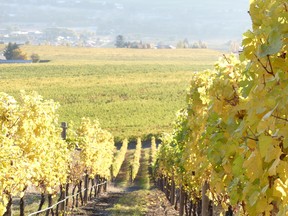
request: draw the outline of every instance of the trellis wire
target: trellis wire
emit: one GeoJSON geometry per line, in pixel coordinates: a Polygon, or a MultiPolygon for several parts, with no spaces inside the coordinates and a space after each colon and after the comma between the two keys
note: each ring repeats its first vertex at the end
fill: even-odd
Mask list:
{"type": "MultiPolygon", "coordinates": [[[[70,198],[74,197],[87,190],[87,188],[86,188],[81,191],[73,195],[69,196],[62,200],[47,208],[36,212],[32,213],[27,216],[30,216],[35,215],[46,211],[52,209],[56,206],[70,198]]],[[[104,182],[96,185],[95,185],[89,188],[90,189],[103,185],[107,183],[107,181],[104,182]]]]}

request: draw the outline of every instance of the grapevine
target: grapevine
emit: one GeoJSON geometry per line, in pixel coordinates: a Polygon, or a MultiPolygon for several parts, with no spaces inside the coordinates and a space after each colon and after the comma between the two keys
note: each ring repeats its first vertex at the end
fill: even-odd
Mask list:
{"type": "Polygon", "coordinates": [[[136,148],[134,154],[134,156],[131,162],[131,167],[132,171],[131,180],[133,181],[137,175],[138,172],[140,167],[140,163],[141,153],[142,145],[141,138],[137,138],[136,148]]]}
{"type": "Polygon", "coordinates": [[[67,142],[60,137],[61,131],[59,125],[57,111],[59,104],[51,100],[45,100],[35,92],[28,94],[22,91],[18,102],[12,97],[5,93],[0,93],[0,122],[1,132],[0,137],[1,141],[0,156],[0,216],[10,210],[12,197],[17,196],[24,197],[26,189],[30,186],[37,187],[42,196],[47,193],[51,202],[51,196],[56,194],[58,190],[58,186],[63,186],[68,183],[75,182],[81,182],[82,177],[85,173],[91,177],[97,175],[104,178],[109,178],[110,174],[110,169],[113,160],[114,144],[113,136],[108,132],[102,129],[97,121],[92,122],[90,119],[84,118],[79,128],[73,132],[74,136],[67,142]],[[78,150],[74,148],[78,145],[78,150]]]}
{"type": "Polygon", "coordinates": [[[156,158],[157,150],[156,140],[154,136],[151,138],[151,147],[150,158],[151,164],[153,167],[156,162],[157,156],[156,158]]]}
{"type": "Polygon", "coordinates": [[[215,203],[221,204],[226,210],[230,204],[238,214],[261,215],[284,215],[288,212],[287,155],[288,150],[287,139],[287,107],[288,103],[287,96],[287,44],[288,23],[287,16],[287,1],[259,0],[253,0],[250,6],[250,13],[253,25],[253,29],[244,33],[243,44],[243,51],[239,60],[234,56],[225,56],[215,65],[214,70],[193,74],[190,90],[187,97],[187,115],[182,120],[180,125],[176,123],[174,132],[163,140],[159,154],[159,163],[161,174],[168,176],[177,176],[176,183],[183,186],[192,199],[199,198],[201,187],[205,182],[209,183],[208,197],[215,203]]]}
{"type": "Polygon", "coordinates": [[[128,140],[126,139],[124,139],[120,150],[117,152],[114,158],[113,164],[112,167],[112,174],[113,178],[116,178],[125,159],[125,157],[127,150],[128,144],[128,140]]]}

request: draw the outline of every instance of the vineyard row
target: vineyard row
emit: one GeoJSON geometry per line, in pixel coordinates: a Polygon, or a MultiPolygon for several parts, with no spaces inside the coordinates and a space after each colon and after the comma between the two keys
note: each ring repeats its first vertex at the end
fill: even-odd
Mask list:
{"type": "MultiPolygon", "coordinates": [[[[288,115],[287,111],[288,101],[288,61],[287,57],[288,49],[288,5],[286,0],[251,0],[249,13],[253,24],[252,29],[243,34],[243,51],[238,59],[235,55],[225,56],[216,63],[214,69],[195,73],[192,78],[187,97],[187,106],[178,113],[173,133],[167,135],[163,138],[156,167],[158,176],[162,185],[179,188],[195,206],[202,199],[202,208],[201,212],[202,216],[210,215],[209,205],[215,207],[212,211],[216,211],[216,207],[221,207],[221,212],[229,211],[238,215],[288,215],[288,115]]],[[[184,215],[183,208],[180,213],[184,215]]]]}

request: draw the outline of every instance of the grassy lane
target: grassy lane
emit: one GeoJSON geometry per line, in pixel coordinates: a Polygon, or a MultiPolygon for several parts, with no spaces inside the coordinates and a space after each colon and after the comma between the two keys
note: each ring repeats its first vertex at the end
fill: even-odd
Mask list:
{"type": "Polygon", "coordinates": [[[149,153],[150,149],[142,149],[141,152],[140,166],[138,174],[135,179],[134,182],[134,186],[135,186],[140,189],[150,189],[150,178],[148,170],[149,168],[149,153]]]}
{"type": "Polygon", "coordinates": [[[149,168],[150,154],[151,149],[148,147],[151,143],[146,142],[141,150],[140,168],[133,183],[130,182],[130,167],[129,169],[130,162],[133,158],[135,149],[135,143],[130,143],[129,149],[126,154],[125,160],[118,175],[108,188],[108,192],[103,194],[87,204],[87,205],[78,209],[76,215],[100,215],[121,216],[132,215],[139,216],[166,215],[175,216],[179,214],[168,201],[164,193],[154,187],[153,182],[150,182],[149,168]]]}
{"type": "Polygon", "coordinates": [[[127,187],[130,183],[130,169],[129,167],[131,159],[132,161],[133,155],[135,150],[127,150],[126,154],[125,159],[118,174],[113,183],[116,187],[119,187],[123,188],[127,187]]]}
{"type": "Polygon", "coordinates": [[[140,166],[138,174],[133,183],[128,187],[126,191],[118,200],[114,200],[114,206],[107,209],[107,215],[119,216],[130,215],[140,216],[143,215],[166,215],[175,216],[180,214],[175,210],[173,208],[162,192],[157,189],[153,187],[153,183],[150,182],[150,178],[148,170],[149,166],[149,158],[150,148],[145,148],[147,149],[142,149],[141,154],[140,166]]]}
{"type": "MultiPolygon", "coordinates": [[[[113,207],[108,209],[110,215],[144,215],[147,211],[147,197],[149,193],[150,186],[150,182],[148,170],[149,162],[149,149],[142,149],[141,150],[140,167],[136,177],[133,183],[129,185],[126,189],[126,193],[113,205],[113,207]]],[[[125,170],[128,171],[130,170],[125,170]]]]}

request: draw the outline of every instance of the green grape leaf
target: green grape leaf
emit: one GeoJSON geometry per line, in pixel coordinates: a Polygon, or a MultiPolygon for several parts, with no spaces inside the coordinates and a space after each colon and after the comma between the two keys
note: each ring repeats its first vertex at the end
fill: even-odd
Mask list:
{"type": "Polygon", "coordinates": [[[232,168],[233,175],[237,176],[241,176],[239,175],[243,174],[243,170],[242,166],[244,161],[244,158],[240,155],[234,160],[232,168]]]}
{"type": "Polygon", "coordinates": [[[244,161],[243,166],[243,167],[247,169],[247,173],[246,174],[248,178],[250,178],[251,181],[253,181],[258,178],[260,178],[263,172],[263,167],[261,157],[259,153],[255,151],[251,153],[250,157],[246,160],[244,161]]]}
{"type": "Polygon", "coordinates": [[[247,98],[250,93],[251,89],[254,87],[254,83],[246,79],[246,80],[240,82],[239,81],[240,85],[244,87],[241,92],[242,92],[242,96],[245,98],[247,98]]]}
{"type": "Polygon", "coordinates": [[[284,148],[288,148],[288,138],[284,138],[283,142],[283,146],[284,148]]]}
{"type": "Polygon", "coordinates": [[[268,172],[269,176],[275,176],[276,175],[276,171],[277,167],[278,166],[280,162],[280,158],[277,158],[273,163],[269,169],[268,172]]]}
{"type": "Polygon", "coordinates": [[[278,106],[278,103],[273,109],[268,112],[263,116],[262,121],[264,121],[270,117],[278,106]]]}
{"type": "Polygon", "coordinates": [[[258,143],[260,152],[262,158],[265,158],[268,152],[269,155],[270,146],[273,145],[272,142],[273,141],[272,137],[268,136],[260,136],[259,139],[258,143]]]}
{"type": "Polygon", "coordinates": [[[273,55],[279,53],[283,45],[282,36],[280,32],[275,30],[273,30],[270,34],[268,39],[268,43],[262,44],[260,47],[259,56],[260,58],[264,57],[268,55],[273,55]]]}
{"type": "Polygon", "coordinates": [[[256,212],[263,212],[268,213],[264,215],[270,215],[271,210],[273,210],[273,205],[269,204],[271,205],[268,205],[267,200],[265,198],[262,197],[258,200],[257,201],[256,208],[256,212]]]}
{"type": "Polygon", "coordinates": [[[250,206],[254,206],[257,201],[260,194],[258,191],[254,191],[256,192],[253,192],[249,198],[249,202],[250,206]]]}
{"type": "Polygon", "coordinates": [[[280,197],[287,197],[287,187],[280,179],[276,179],[278,180],[275,180],[273,193],[274,196],[282,198],[280,197]]]}
{"type": "MultiPolygon", "coordinates": [[[[282,153],[281,149],[280,149],[279,145],[273,145],[273,143],[271,143],[269,147],[269,149],[267,153],[264,161],[268,163],[275,159],[279,158],[282,153]]],[[[275,143],[275,140],[272,141],[275,143]]]]}

